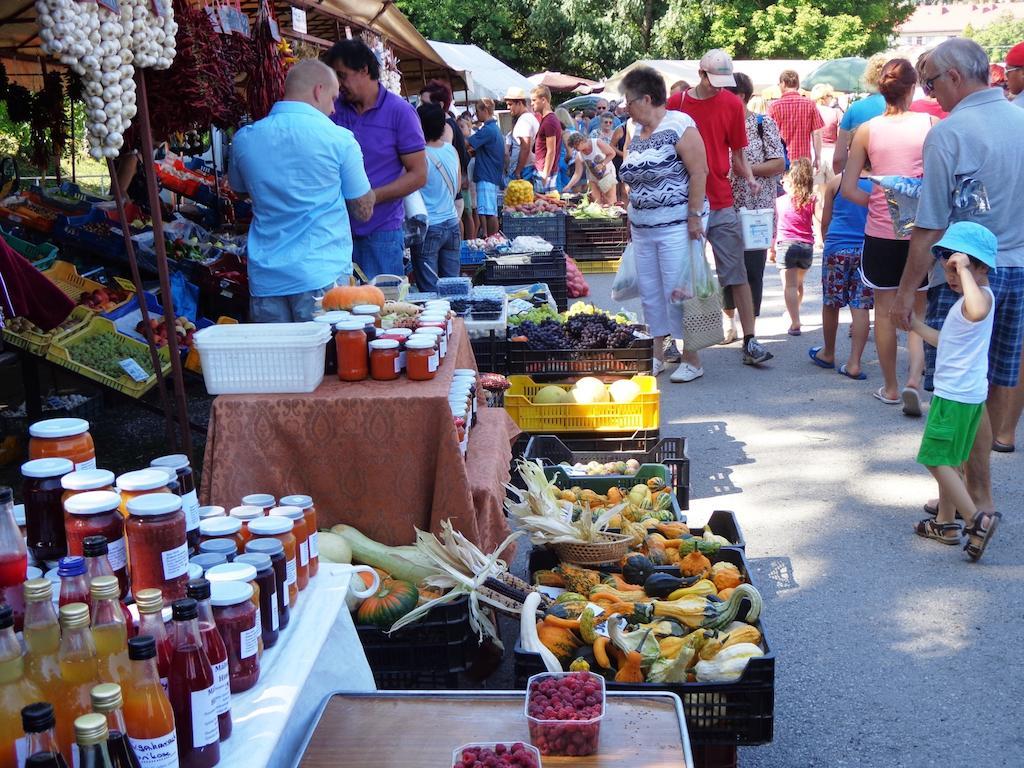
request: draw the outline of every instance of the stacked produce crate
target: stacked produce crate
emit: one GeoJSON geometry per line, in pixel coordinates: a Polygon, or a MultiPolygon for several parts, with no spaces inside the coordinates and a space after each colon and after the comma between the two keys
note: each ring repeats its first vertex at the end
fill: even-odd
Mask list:
{"type": "Polygon", "coordinates": [[[625,210],[618,206],[602,206],[591,203],[584,203],[571,209],[566,223],[566,253],[575,260],[582,273],[609,273],[615,271],[629,238],[629,229],[625,210]]]}

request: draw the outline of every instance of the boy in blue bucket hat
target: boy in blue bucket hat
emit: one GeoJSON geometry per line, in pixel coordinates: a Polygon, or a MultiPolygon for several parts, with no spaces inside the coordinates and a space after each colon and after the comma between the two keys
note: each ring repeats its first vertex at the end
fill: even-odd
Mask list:
{"type": "Polygon", "coordinates": [[[952,224],[931,251],[942,262],[949,287],[962,296],[951,307],[940,333],[914,316],[912,328],[937,350],[933,397],[917,460],[927,467],[938,483],[940,491],[937,516],[917,522],[915,533],[948,545],[960,544],[962,530],[954,518],[959,515],[964,521],[965,550],[972,561],[980,559],[1001,518],[1001,513],[979,512],[968,492],[960,469],[971,452],[988,393],[988,353],[994,318],[994,296],[988,285],[988,273],[996,270],[997,239],[991,231],[977,223],[964,221],[952,224]]]}

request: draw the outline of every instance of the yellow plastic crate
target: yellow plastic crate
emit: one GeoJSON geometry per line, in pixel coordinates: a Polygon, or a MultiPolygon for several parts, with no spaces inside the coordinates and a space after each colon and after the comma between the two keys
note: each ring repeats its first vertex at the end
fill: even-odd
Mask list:
{"type": "MultiPolygon", "coordinates": [[[[509,415],[523,431],[532,433],[615,432],[658,429],[660,424],[660,395],[655,376],[638,375],[631,378],[640,388],[640,394],[632,403],[562,404],[541,405],[533,403],[533,399],[539,390],[551,384],[535,382],[530,376],[509,376],[510,388],[504,393],[504,406],[509,415]]],[[[555,384],[563,389],[570,390],[571,384],[555,384]]]]}
{"type": "Polygon", "coordinates": [[[66,329],[55,329],[45,333],[39,333],[31,331],[15,332],[8,327],[2,328],[2,337],[5,342],[36,355],[45,356],[50,344],[58,338],[62,338],[79,329],[95,315],[87,307],[79,306],[73,309],[70,315],[73,325],[66,329]]]}
{"type": "Polygon", "coordinates": [[[581,273],[586,274],[590,274],[613,273],[617,272],[621,259],[614,259],[610,260],[583,260],[575,262],[581,273]]]}
{"type": "MultiPolygon", "coordinates": [[[[94,336],[107,334],[119,336],[129,347],[136,348],[145,355],[149,355],[147,345],[118,333],[113,323],[105,318],[95,316],[86,326],[52,343],[45,356],[50,361],[134,398],[139,398],[151,389],[157,382],[156,375],[150,375],[145,382],[137,382],[125,373],[114,378],[74,360],[72,356],[75,345],[94,336]]],[[[161,362],[161,375],[166,376],[171,371],[169,349],[165,346],[158,351],[161,362]]]]}
{"type": "MultiPolygon", "coordinates": [[[[46,270],[42,273],[73,301],[77,303],[83,292],[90,293],[95,290],[106,288],[102,283],[80,276],[75,266],[68,262],[57,260],[50,269],[46,270]]],[[[121,278],[115,278],[119,286],[133,294],[134,290],[134,284],[121,278]]],[[[132,300],[130,295],[125,301],[119,303],[102,312],[111,312],[132,300]]],[[[100,313],[101,309],[91,310],[95,314],[100,313]]]]}

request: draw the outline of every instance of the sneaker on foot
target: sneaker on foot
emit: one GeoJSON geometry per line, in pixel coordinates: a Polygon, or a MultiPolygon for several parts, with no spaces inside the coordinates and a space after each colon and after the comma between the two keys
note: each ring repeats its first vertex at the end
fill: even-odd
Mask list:
{"type": "Polygon", "coordinates": [[[665,363],[662,361],[655,358],[652,364],[652,375],[656,377],[662,373],[665,368],[665,363]]]}
{"type": "Polygon", "coordinates": [[[763,345],[754,338],[752,338],[743,346],[742,359],[743,363],[749,365],[758,365],[768,361],[774,357],[763,345]]]}
{"type": "Polygon", "coordinates": [[[674,383],[687,383],[703,376],[704,372],[702,367],[696,367],[683,361],[670,376],[670,380],[674,383]]]}
{"type": "Polygon", "coordinates": [[[665,363],[679,363],[681,360],[681,354],[673,338],[670,337],[666,339],[663,356],[665,363]]]}

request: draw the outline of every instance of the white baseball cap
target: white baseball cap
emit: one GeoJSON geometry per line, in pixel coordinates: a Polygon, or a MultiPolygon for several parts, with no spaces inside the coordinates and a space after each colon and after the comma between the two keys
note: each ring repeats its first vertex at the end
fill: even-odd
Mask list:
{"type": "Polygon", "coordinates": [[[699,64],[700,70],[706,74],[711,85],[720,88],[736,86],[733,70],[733,63],[731,57],[722,49],[711,49],[703,56],[699,64]]]}

